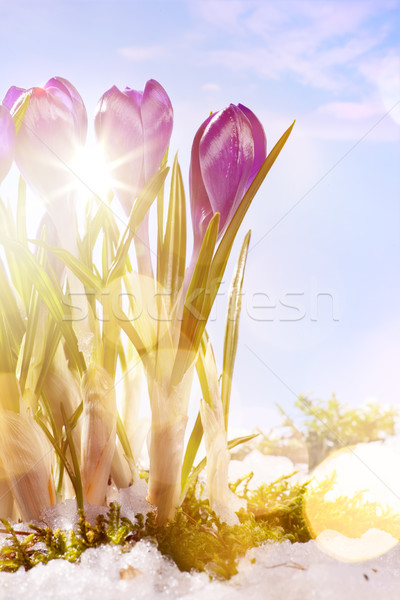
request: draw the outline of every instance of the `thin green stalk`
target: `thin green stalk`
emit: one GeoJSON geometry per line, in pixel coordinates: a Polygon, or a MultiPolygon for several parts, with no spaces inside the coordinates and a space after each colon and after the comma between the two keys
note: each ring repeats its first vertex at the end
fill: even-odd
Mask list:
{"type": "Polygon", "coordinates": [[[62,417],[64,422],[65,432],[70,450],[74,468],[75,480],[75,485],[76,499],[78,507],[83,510],[83,491],[82,482],[79,463],[75,447],[71,433],[71,427],[66,416],[63,404],[61,401],[60,406],[62,417]]]}

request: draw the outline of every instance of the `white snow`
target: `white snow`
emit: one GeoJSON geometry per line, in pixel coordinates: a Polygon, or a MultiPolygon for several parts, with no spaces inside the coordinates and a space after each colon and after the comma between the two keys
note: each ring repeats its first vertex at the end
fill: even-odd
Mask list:
{"type": "MultiPolygon", "coordinates": [[[[239,573],[227,581],[211,581],[206,573],[181,573],[172,560],[162,556],[150,541],[140,541],[128,553],[122,553],[120,548],[109,546],[88,550],[82,555],[80,564],[72,564],[62,560],[55,560],[46,565],[39,565],[27,573],[22,568],[16,573],[0,573],[0,600],[69,600],[73,598],[104,600],[178,599],[203,600],[233,600],[241,598],[248,600],[369,600],[400,598],[400,545],[389,533],[371,529],[358,539],[347,538],[338,532],[326,530],[316,540],[304,544],[268,543],[249,551],[239,563],[239,573]]],[[[281,457],[265,457],[252,453],[251,461],[240,466],[233,461],[230,476],[232,480],[253,470],[257,481],[271,481],[284,474],[291,474],[294,469],[291,462],[281,457]]],[[[140,481],[130,488],[119,493],[115,490],[112,499],[121,504],[121,513],[132,519],[137,512],[145,513],[153,508],[146,501],[146,483],[140,481]]],[[[69,529],[77,520],[75,501],[71,500],[47,510],[42,516],[47,525],[69,529]]],[[[99,512],[99,507],[85,507],[89,521],[99,512]]],[[[0,546],[5,542],[5,536],[0,534],[0,546]]],[[[20,524],[15,529],[26,529],[26,525],[20,524]]]]}
{"type": "Polygon", "coordinates": [[[291,480],[293,484],[296,479],[305,479],[301,475],[307,473],[307,465],[303,464],[294,465],[288,457],[282,456],[265,455],[258,450],[253,450],[242,460],[231,460],[229,467],[229,480],[233,482],[247,475],[252,472],[253,476],[248,485],[249,489],[255,489],[263,483],[268,484],[274,482],[280,477],[290,475],[296,472],[300,474],[300,476],[294,476],[291,480]]]}
{"type": "Polygon", "coordinates": [[[240,562],[239,573],[227,582],[211,581],[206,573],[181,573],[172,561],[162,556],[149,541],[141,541],[128,553],[123,554],[118,547],[106,547],[87,550],[82,556],[80,564],[72,564],[62,560],[51,561],[47,566],[39,565],[27,573],[21,569],[16,574],[0,573],[0,600],[69,600],[73,598],[104,600],[160,599],[225,600],[246,597],[246,600],[312,600],[348,600],[367,600],[400,597],[400,549],[398,545],[385,555],[365,562],[353,564],[339,562],[323,553],[313,541],[305,544],[271,543],[250,551],[240,562]]]}

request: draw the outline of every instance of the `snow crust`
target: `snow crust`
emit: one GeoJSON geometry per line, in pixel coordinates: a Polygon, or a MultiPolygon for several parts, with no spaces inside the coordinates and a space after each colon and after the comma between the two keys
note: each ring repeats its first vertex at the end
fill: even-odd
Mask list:
{"type": "Polygon", "coordinates": [[[226,600],[246,597],[246,600],[304,600],[340,600],[376,600],[380,598],[400,598],[400,549],[398,545],[385,555],[362,563],[353,564],[340,562],[324,554],[313,540],[305,544],[273,543],[252,550],[240,561],[239,573],[228,582],[210,581],[206,573],[181,573],[172,561],[162,556],[149,541],[141,541],[128,553],[122,554],[118,547],[106,547],[87,550],[82,556],[80,564],[72,564],[62,560],[53,561],[46,565],[39,565],[27,573],[21,569],[16,574],[0,573],[0,600],[69,600],[73,598],[104,600],[161,599],[226,600]]]}
{"type": "MultiPolygon", "coordinates": [[[[0,600],[69,600],[73,598],[104,600],[156,600],[160,599],[227,600],[243,598],[254,600],[377,600],[381,598],[400,598],[400,545],[389,533],[371,529],[360,539],[347,538],[337,532],[326,530],[316,540],[304,544],[268,543],[249,551],[239,563],[239,573],[228,581],[211,581],[206,573],[181,573],[171,559],[162,556],[150,541],[140,541],[128,553],[122,553],[120,547],[107,546],[88,550],[82,555],[80,564],[73,564],[63,560],[55,560],[46,565],[38,565],[27,573],[22,568],[16,573],[0,573],[0,600]],[[356,562],[350,562],[356,555],[363,560],[356,562]],[[375,555],[367,561],[364,556],[375,555]],[[389,548],[386,553],[376,556],[389,548]]],[[[246,474],[251,466],[257,480],[271,481],[279,475],[293,473],[293,466],[288,459],[266,457],[256,454],[248,464],[237,464],[233,461],[231,477],[246,474]]],[[[147,493],[146,484],[142,479],[127,490],[110,492],[110,498],[121,504],[121,513],[132,520],[137,512],[145,514],[154,508],[145,500],[147,493]]],[[[47,509],[42,515],[42,524],[69,530],[77,520],[75,500],[68,500],[63,504],[47,509]]],[[[85,506],[86,517],[91,520],[105,508],[85,506]]],[[[20,523],[15,529],[26,530],[26,525],[20,523]]],[[[5,541],[5,536],[0,534],[0,547],[5,541]]]]}
{"type": "Polygon", "coordinates": [[[263,483],[268,484],[273,482],[283,476],[287,476],[296,472],[296,475],[291,478],[292,483],[298,480],[304,480],[307,473],[307,464],[294,464],[288,457],[280,456],[266,455],[257,450],[254,450],[242,460],[231,460],[229,466],[229,480],[233,482],[240,478],[245,476],[252,472],[253,476],[248,485],[248,489],[256,489],[263,483]]]}

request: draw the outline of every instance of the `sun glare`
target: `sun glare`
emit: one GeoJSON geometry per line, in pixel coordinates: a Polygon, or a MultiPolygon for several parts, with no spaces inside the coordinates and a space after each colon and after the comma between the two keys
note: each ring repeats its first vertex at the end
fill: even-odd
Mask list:
{"type": "Polygon", "coordinates": [[[326,553],[340,560],[351,562],[365,560],[383,554],[396,545],[400,537],[400,488],[396,466],[398,462],[398,454],[379,443],[375,442],[343,449],[333,454],[316,468],[313,480],[306,495],[305,506],[306,517],[320,547],[326,553]]]}
{"type": "Polygon", "coordinates": [[[95,145],[84,147],[77,158],[77,175],[86,194],[89,193],[98,196],[102,199],[104,199],[111,188],[111,181],[107,170],[102,159],[99,147],[95,145]]]}

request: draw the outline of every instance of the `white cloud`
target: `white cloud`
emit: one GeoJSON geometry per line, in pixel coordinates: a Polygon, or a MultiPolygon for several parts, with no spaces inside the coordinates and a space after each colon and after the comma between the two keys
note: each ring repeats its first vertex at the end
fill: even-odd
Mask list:
{"type": "MultiPolygon", "coordinates": [[[[300,140],[300,145],[308,144],[312,140],[335,140],[347,142],[350,147],[362,139],[368,142],[395,142],[400,143],[400,126],[392,121],[392,114],[388,114],[387,109],[377,93],[376,96],[352,102],[344,101],[329,102],[321,105],[316,108],[292,115],[297,119],[294,132],[295,138],[300,140]]],[[[289,116],[276,111],[272,111],[267,108],[256,112],[266,129],[270,149],[289,124],[289,116]]],[[[307,174],[302,164],[295,178],[297,184],[307,174]]],[[[312,155],[312,162],[316,162],[312,147],[308,147],[304,153],[307,157],[312,155]]],[[[292,139],[290,147],[295,143],[292,139]]]]}
{"type": "Polygon", "coordinates": [[[333,102],[322,105],[315,110],[298,118],[297,123],[299,131],[304,135],[322,139],[331,139],[348,141],[352,144],[362,140],[378,142],[400,142],[400,127],[393,122],[392,116],[378,97],[377,97],[370,100],[364,100],[357,102],[333,102]]]}
{"type": "MultiPolygon", "coordinates": [[[[220,26],[235,30],[241,28],[241,21],[247,7],[245,2],[241,0],[202,0],[198,2],[189,2],[189,8],[193,10],[197,17],[205,20],[214,26],[220,26]]],[[[253,5],[250,1],[247,5],[253,5]]]]}
{"type": "Polygon", "coordinates": [[[128,47],[119,48],[118,51],[121,56],[126,59],[133,62],[143,62],[149,60],[159,59],[166,56],[166,48],[161,46],[151,46],[135,47],[132,46],[128,47]]]}
{"type": "Polygon", "coordinates": [[[214,82],[208,82],[204,84],[203,84],[201,89],[206,92],[218,92],[221,90],[221,86],[218,84],[214,82]]]}
{"type": "Polygon", "coordinates": [[[323,105],[317,109],[316,114],[325,117],[332,118],[336,120],[351,121],[362,121],[366,119],[377,119],[382,117],[384,113],[382,103],[365,101],[363,102],[334,102],[323,105]]]}
{"type": "Polygon", "coordinates": [[[390,51],[384,47],[391,28],[390,11],[397,4],[392,1],[372,2],[358,1],[347,3],[327,1],[315,2],[298,0],[281,3],[246,1],[227,2],[214,0],[208,2],[194,3],[196,16],[206,21],[209,34],[208,48],[202,51],[203,61],[211,65],[221,65],[232,70],[247,70],[267,79],[280,79],[289,76],[304,85],[333,92],[354,91],[355,87],[364,83],[364,70],[373,57],[390,51]],[[224,43],[221,47],[221,30],[224,31],[224,43]],[[381,20],[383,13],[386,18],[381,20]]]}
{"type": "Polygon", "coordinates": [[[364,76],[372,85],[378,88],[379,94],[386,109],[391,111],[391,116],[396,123],[400,124],[400,47],[384,56],[377,58],[362,66],[362,71],[364,76]],[[397,106],[393,111],[392,109],[397,104],[397,106]]]}
{"type": "Polygon", "coordinates": [[[382,40],[382,35],[377,32],[370,36],[366,34],[358,39],[350,39],[321,50],[316,42],[305,32],[286,36],[282,36],[282,40],[271,38],[268,42],[232,49],[222,49],[208,50],[203,53],[205,61],[213,65],[219,64],[227,68],[234,70],[246,69],[268,79],[280,79],[290,74],[302,84],[330,91],[339,91],[354,85],[349,76],[349,69],[357,75],[361,72],[360,68],[367,59],[368,53],[376,48],[382,40]]]}
{"type": "Polygon", "coordinates": [[[294,0],[277,5],[270,3],[255,3],[254,11],[244,24],[255,33],[262,34],[274,32],[277,26],[286,28],[289,32],[302,31],[312,42],[319,43],[332,37],[336,37],[354,33],[356,29],[363,27],[367,19],[379,14],[384,9],[390,7],[393,3],[387,2],[375,3],[362,1],[345,3],[328,1],[313,2],[294,0]]]}

